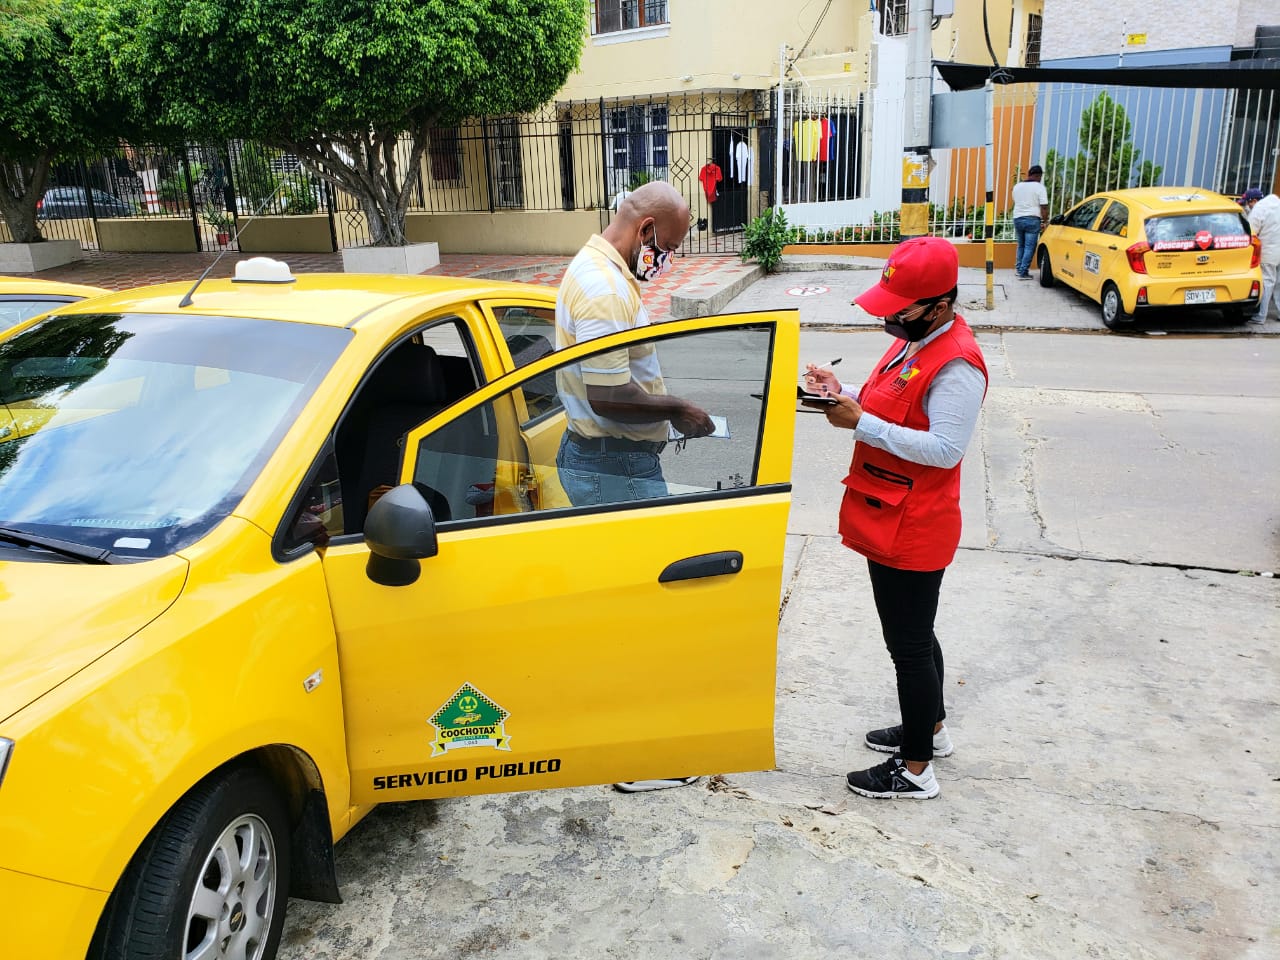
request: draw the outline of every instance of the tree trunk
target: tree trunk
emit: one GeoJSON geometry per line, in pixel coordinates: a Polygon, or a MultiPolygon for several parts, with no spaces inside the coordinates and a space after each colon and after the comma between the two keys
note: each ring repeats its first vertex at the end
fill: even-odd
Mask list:
{"type": "Polygon", "coordinates": [[[296,155],[313,173],[356,198],[366,218],[372,246],[407,246],[406,217],[409,198],[417,184],[429,125],[424,124],[408,133],[407,158],[399,144],[399,131],[373,130],[349,136],[327,136],[280,144],[296,155]]]}
{"type": "Polygon", "coordinates": [[[33,158],[17,159],[0,155],[0,209],[14,242],[23,243],[35,243],[44,241],[37,222],[37,205],[44,193],[50,167],[50,158],[47,151],[33,158]]]}

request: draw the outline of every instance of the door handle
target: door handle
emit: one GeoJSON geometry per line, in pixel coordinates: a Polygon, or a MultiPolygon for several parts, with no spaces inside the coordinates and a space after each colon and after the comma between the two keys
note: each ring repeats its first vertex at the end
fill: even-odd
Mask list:
{"type": "Polygon", "coordinates": [[[695,556],[676,561],[668,565],[659,576],[659,583],[737,574],[743,567],[743,555],[737,551],[726,551],[695,556]]]}
{"type": "Polygon", "coordinates": [[[1078,239],[1074,241],[1077,245],[1083,245],[1083,241],[1079,239],[1078,239]]]}
{"type": "Polygon", "coordinates": [[[1109,244],[1108,249],[1112,251],[1117,251],[1118,247],[1114,245],[1110,245],[1109,244]]]}

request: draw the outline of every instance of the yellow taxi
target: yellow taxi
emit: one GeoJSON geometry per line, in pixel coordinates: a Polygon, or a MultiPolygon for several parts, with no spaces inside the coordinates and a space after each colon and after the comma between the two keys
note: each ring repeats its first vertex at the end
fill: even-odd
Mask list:
{"type": "Polygon", "coordinates": [[[1039,284],[1050,288],[1057,279],[1099,303],[1104,324],[1113,329],[1132,322],[1136,313],[1150,307],[1218,307],[1229,321],[1239,322],[1257,307],[1261,286],[1260,247],[1237,200],[1213,192],[1189,187],[1147,187],[1096,193],[1051,221],[1038,241],[1039,284]]]}
{"type": "Polygon", "coordinates": [[[236,279],[135,289],[66,308],[0,341],[0,410],[41,410],[36,427],[0,440],[0,902],[0,956],[18,958],[274,956],[289,896],[339,902],[332,847],[374,804],[772,767],[777,614],[790,486],[799,314],[781,311],[664,322],[554,351],[554,290],[472,279],[292,274],[284,264],[259,258],[238,265],[236,279]],[[715,435],[654,445],[666,481],[636,499],[573,507],[561,482],[556,454],[566,430],[565,378],[603,354],[655,356],[667,389],[723,421],[715,435]]]}
{"type": "Polygon", "coordinates": [[[58,308],[65,304],[109,293],[106,289],[93,286],[28,278],[0,276],[0,337],[4,336],[6,331],[31,318],[58,308]]]}

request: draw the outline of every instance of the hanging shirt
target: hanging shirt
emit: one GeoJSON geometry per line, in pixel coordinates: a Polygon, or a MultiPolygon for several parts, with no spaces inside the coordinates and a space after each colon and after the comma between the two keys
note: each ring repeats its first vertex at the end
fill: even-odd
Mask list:
{"type": "Polygon", "coordinates": [[[718,195],[717,184],[723,180],[723,174],[720,167],[713,162],[708,162],[699,172],[698,178],[702,185],[709,203],[714,203],[718,195]]]}
{"type": "Polygon", "coordinates": [[[794,158],[798,161],[817,161],[821,134],[821,129],[819,121],[815,119],[798,120],[793,124],[794,158]]]}
{"type": "Polygon", "coordinates": [[[745,184],[750,182],[750,172],[751,152],[745,140],[739,140],[734,149],[735,167],[737,182],[745,184]]]}
{"type": "Polygon", "coordinates": [[[819,162],[825,162],[829,160],[833,133],[833,127],[829,118],[824,117],[819,122],[819,135],[818,158],[819,162]]]}

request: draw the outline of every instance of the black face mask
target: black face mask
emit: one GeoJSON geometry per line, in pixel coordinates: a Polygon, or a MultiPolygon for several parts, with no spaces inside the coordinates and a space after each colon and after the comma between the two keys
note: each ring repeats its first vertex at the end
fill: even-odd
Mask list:
{"type": "Polygon", "coordinates": [[[930,327],[936,318],[931,315],[933,311],[931,307],[921,316],[905,321],[895,321],[890,318],[886,318],[884,324],[885,332],[896,338],[909,342],[918,342],[927,335],[930,327]]]}

